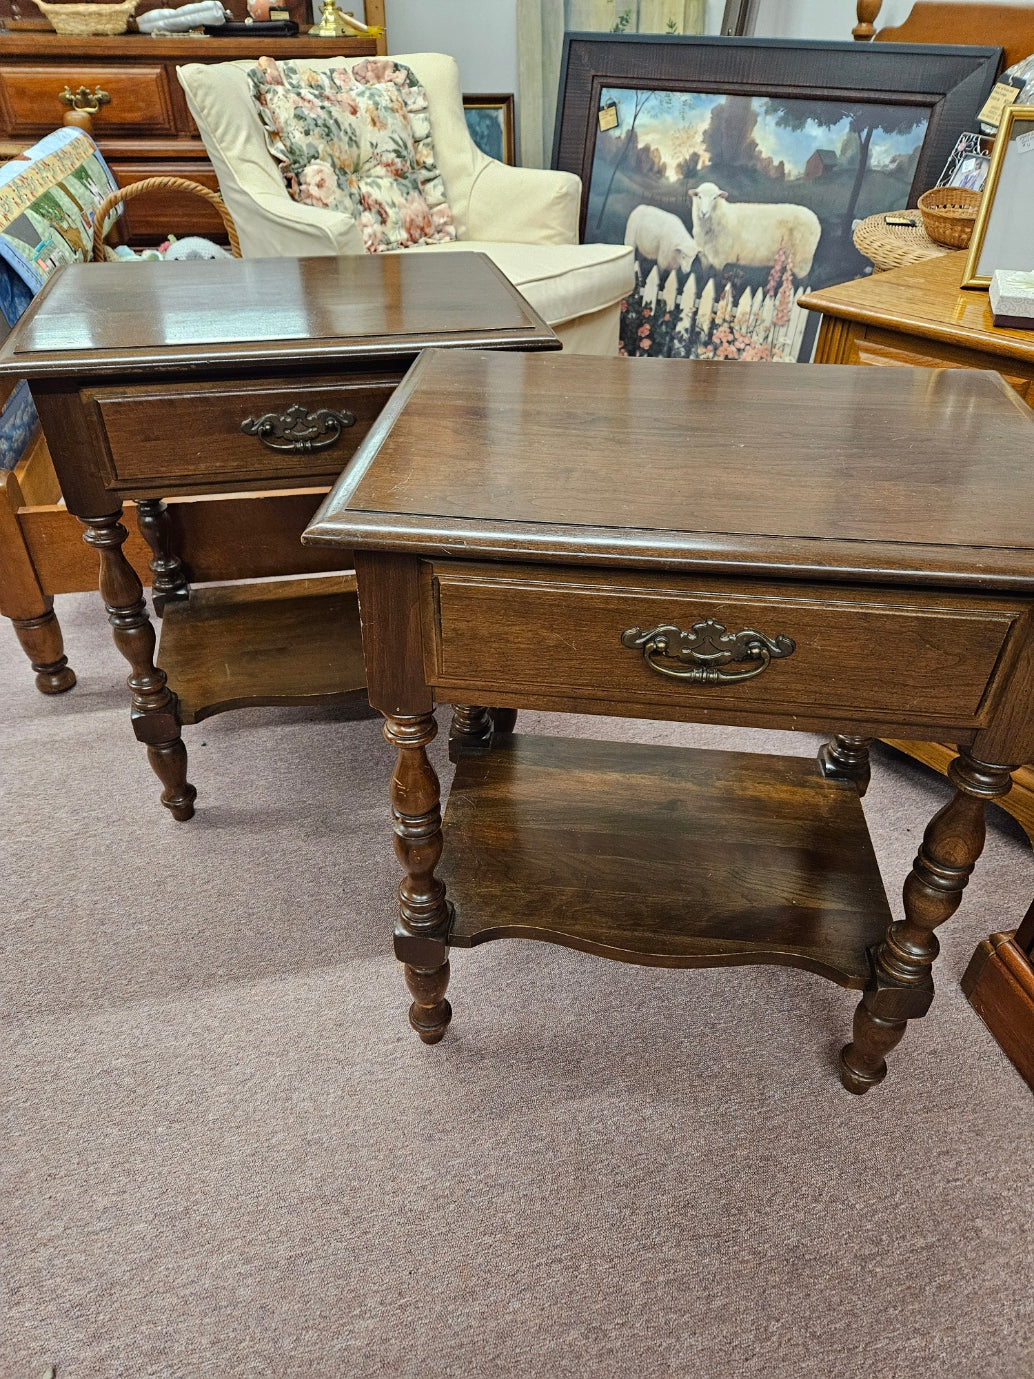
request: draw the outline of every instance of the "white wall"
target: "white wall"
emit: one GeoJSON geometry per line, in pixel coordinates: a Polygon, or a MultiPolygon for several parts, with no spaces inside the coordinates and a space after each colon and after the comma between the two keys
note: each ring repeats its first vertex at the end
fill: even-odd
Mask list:
{"type": "Polygon", "coordinates": [[[517,93],[516,0],[386,0],[386,21],[390,52],[395,53],[437,51],[454,56],[459,64],[462,89],[467,92],[517,93]]]}

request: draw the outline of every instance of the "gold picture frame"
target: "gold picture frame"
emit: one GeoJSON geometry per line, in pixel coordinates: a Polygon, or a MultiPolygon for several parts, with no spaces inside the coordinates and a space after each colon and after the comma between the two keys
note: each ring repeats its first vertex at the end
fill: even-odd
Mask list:
{"type": "Polygon", "coordinates": [[[504,163],[512,166],[516,164],[514,94],[463,93],[462,99],[467,126],[473,140],[482,151],[504,163]]]}
{"type": "Polygon", "coordinates": [[[1034,104],[1006,108],[992,151],[991,161],[970,243],[962,281],[963,288],[987,288],[996,269],[1027,271],[1034,268],[1034,239],[1030,233],[1034,219],[1034,104]]]}

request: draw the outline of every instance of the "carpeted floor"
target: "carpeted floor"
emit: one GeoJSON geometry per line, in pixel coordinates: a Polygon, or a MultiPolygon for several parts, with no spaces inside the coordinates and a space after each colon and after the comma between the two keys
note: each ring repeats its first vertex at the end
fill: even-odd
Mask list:
{"type": "MultiPolygon", "coordinates": [[[[679,972],[630,967],[543,945],[492,944],[455,957],[450,995],[457,1013],[444,1043],[427,1049],[411,1034],[389,938],[396,878],[385,801],[392,758],[376,723],[298,711],[233,713],[186,731],[199,814],[180,826],[158,806],[157,785],[129,728],[123,674],[95,595],[58,600],[78,687],[57,700],[40,697],[7,623],[0,625],[4,849],[0,1376],[69,1379],[217,1376],[680,1376],[721,1379],[1031,1379],[1034,1308],[1034,1099],[959,992],[958,980],[979,938],[1017,922],[1034,889],[1030,851],[1015,826],[996,827],[959,915],[944,929],[937,1002],[894,1053],[887,1083],[863,1099],[842,1091],[833,1067],[857,998],[810,974],[768,967],[679,972]]],[[[947,793],[943,782],[883,750],[865,806],[894,906],[924,823],[947,793]]],[[[525,715],[541,731],[813,753],[812,738],[525,715]]]]}

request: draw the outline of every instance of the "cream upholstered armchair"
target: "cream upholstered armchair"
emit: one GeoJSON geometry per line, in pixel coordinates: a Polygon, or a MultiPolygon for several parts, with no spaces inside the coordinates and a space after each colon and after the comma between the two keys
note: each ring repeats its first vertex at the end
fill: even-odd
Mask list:
{"type": "MultiPolygon", "coordinates": [[[[457,63],[441,53],[397,56],[393,61],[410,67],[426,91],[436,157],[457,231],[456,241],[415,246],[400,253],[481,252],[487,254],[556,332],[567,350],[580,353],[616,354],[620,301],[634,286],[632,251],[624,246],[578,244],[580,182],[573,174],[509,167],[484,155],[471,140],[464,118],[457,63]]],[[[288,194],[278,166],[270,152],[247,74],[253,63],[246,61],[217,64],[188,64],[177,69],[192,114],[217,175],[221,193],[235,221],[244,257],[327,256],[365,252],[357,221],[345,213],[297,203],[288,194]]],[[[297,67],[352,66],[363,59],[337,58],[297,60],[297,67]]]]}

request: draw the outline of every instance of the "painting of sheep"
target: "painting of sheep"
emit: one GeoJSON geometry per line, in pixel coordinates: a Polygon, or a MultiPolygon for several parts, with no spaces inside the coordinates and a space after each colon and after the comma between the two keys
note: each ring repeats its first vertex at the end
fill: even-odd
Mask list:
{"type": "Polygon", "coordinates": [[[861,218],[906,206],[929,121],[929,109],[855,100],[848,104],[825,97],[785,97],[603,86],[599,105],[617,109],[595,136],[585,227],[587,241],[630,244],[636,256],[636,287],[622,307],[622,353],[790,362],[810,358],[817,319],[796,304],[803,292],[862,275],[872,267],[855,249],[851,232],[861,218]]]}

